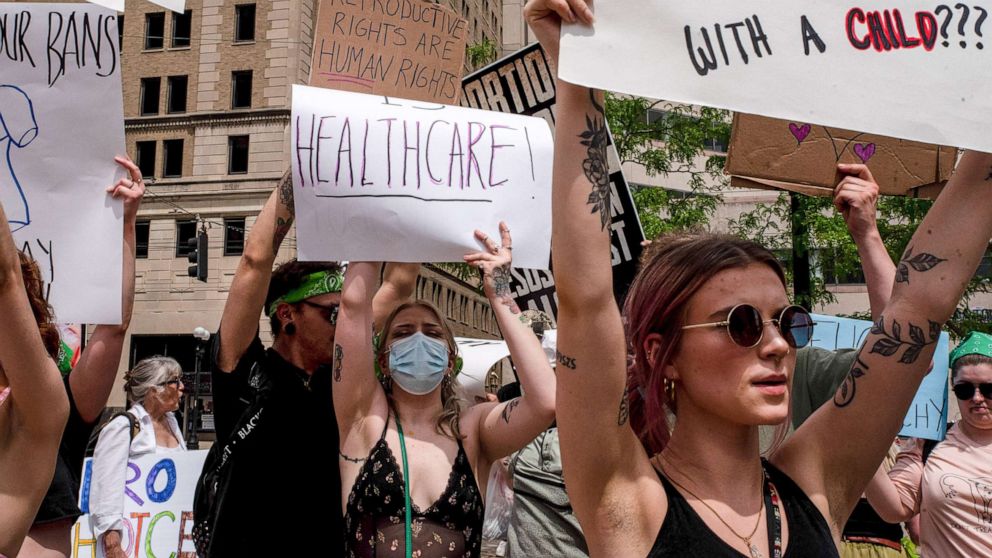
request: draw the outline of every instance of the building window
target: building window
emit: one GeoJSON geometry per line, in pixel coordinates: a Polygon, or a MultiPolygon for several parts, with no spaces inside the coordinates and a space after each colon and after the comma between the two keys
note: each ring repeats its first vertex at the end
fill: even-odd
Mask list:
{"type": "Polygon", "coordinates": [[[146,220],[140,220],[135,223],[136,231],[136,244],[135,248],[136,254],[136,258],[144,259],[148,257],[149,245],[150,221],[146,220]]]}
{"type": "Polygon", "coordinates": [[[123,45],[124,23],[124,14],[117,14],[118,40],[119,38],[118,50],[122,52],[123,45]]]}
{"type": "Polygon", "coordinates": [[[145,50],[151,50],[162,49],[164,45],[164,34],[165,12],[146,13],[145,37],[144,46],[145,50]]]}
{"type": "Polygon", "coordinates": [[[136,161],[139,168],[141,170],[142,176],[146,178],[155,176],[156,145],[156,141],[140,141],[136,143],[136,161]]]}
{"type": "Polygon", "coordinates": [[[244,250],[245,230],[245,218],[224,218],[225,229],[224,246],[224,256],[241,256],[244,250]]]}
{"type": "Polygon", "coordinates": [[[185,257],[192,252],[193,248],[191,248],[188,241],[196,237],[197,231],[197,222],[194,220],[188,220],[184,221],[176,221],[176,228],[177,233],[176,238],[176,245],[175,258],[185,257]]]}
{"type": "Polygon", "coordinates": [[[240,42],[253,41],[255,38],[255,28],[256,8],[256,4],[241,4],[235,6],[235,19],[234,42],[240,42]]]}
{"type": "Polygon", "coordinates": [[[140,82],[140,115],[157,115],[159,112],[159,105],[161,78],[156,77],[150,78],[142,78],[140,82]]]}
{"type": "Polygon", "coordinates": [[[240,174],[248,172],[249,135],[241,136],[229,136],[229,168],[228,170],[229,174],[240,174]]]}
{"type": "Polygon", "coordinates": [[[191,30],[192,12],[187,9],[183,14],[173,13],[172,22],[172,39],[171,46],[174,48],[184,48],[190,46],[191,38],[191,30]]]}
{"type": "Polygon", "coordinates": [[[232,83],[231,87],[232,95],[232,101],[231,105],[232,109],[247,108],[251,108],[252,86],[252,70],[238,71],[232,72],[232,83]]]}
{"type": "Polygon", "coordinates": [[[178,177],[182,176],[183,166],[183,155],[184,139],[163,140],[163,155],[164,160],[162,177],[178,177]]]}
{"type": "Polygon", "coordinates": [[[167,113],[184,113],[187,109],[187,100],[188,76],[171,76],[168,78],[167,107],[167,113]]]}

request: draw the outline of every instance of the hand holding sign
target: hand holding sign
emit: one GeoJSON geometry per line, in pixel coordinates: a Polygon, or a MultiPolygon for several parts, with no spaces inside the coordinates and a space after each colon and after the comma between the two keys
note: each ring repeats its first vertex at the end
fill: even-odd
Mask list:
{"type": "Polygon", "coordinates": [[[856,239],[868,234],[877,232],[876,218],[878,194],[879,188],[867,166],[861,165],[838,164],[838,171],[846,174],[835,188],[834,197],[834,206],[843,216],[848,229],[856,239]]]}

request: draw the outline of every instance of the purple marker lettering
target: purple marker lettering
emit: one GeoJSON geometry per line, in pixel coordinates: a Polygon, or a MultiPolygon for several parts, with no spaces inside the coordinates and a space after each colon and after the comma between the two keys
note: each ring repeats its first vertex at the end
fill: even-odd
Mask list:
{"type": "Polygon", "coordinates": [[[327,180],[322,180],[320,173],[320,150],[322,141],[332,139],[333,136],[323,136],[322,133],[323,126],[326,119],[332,119],[337,117],[331,116],[320,116],[320,122],[317,128],[316,157],[315,155],[316,163],[316,181],[319,183],[323,183],[330,182],[327,180]]]}
{"type": "Polygon", "coordinates": [[[438,123],[449,124],[449,122],[442,120],[434,121],[430,126],[427,135],[425,149],[425,156],[427,171],[431,181],[435,184],[438,185],[442,184],[442,180],[435,177],[432,172],[430,164],[430,144],[434,128],[438,123]]]}
{"type": "Polygon", "coordinates": [[[387,122],[387,137],[386,148],[387,170],[387,187],[391,188],[392,183],[391,180],[391,134],[392,122],[396,120],[395,118],[387,118],[385,119],[379,119],[378,122],[387,122]]]}
{"type": "Polygon", "coordinates": [[[491,152],[489,174],[489,187],[499,186],[509,181],[507,179],[494,183],[493,173],[495,166],[495,157],[497,148],[511,147],[515,144],[499,144],[496,142],[495,133],[497,129],[505,129],[515,131],[516,129],[508,126],[500,125],[493,125],[489,128],[491,140],[491,152]]]}
{"type": "Polygon", "coordinates": [[[367,150],[367,144],[369,128],[369,123],[368,119],[365,119],[365,127],[363,143],[362,154],[361,181],[361,186],[371,185],[371,182],[366,181],[366,172],[367,150]]]}
{"type": "Polygon", "coordinates": [[[419,190],[421,186],[420,165],[420,147],[421,143],[420,136],[420,122],[416,121],[416,142],[415,147],[411,147],[407,133],[407,121],[403,121],[404,148],[403,165],[403,185],[407,186],[407,161],[409,152],[413,151],[416,164],[417,189],[419,190]]]}
{"type": "Polygon", "coordinates": [[[301,180],[304,181],[306,176],[303,171],[301,152],[305,151],[308,152],[308,169],[310,177],[310,182],[312,186],[314,182],[314,169],[313,171],[314,157],[313,136],[315,124],[315,117],[311,115],[310,140],[305,147],[301,147],[300,140],[301,140],[300,131],[300,116],[297,117],[296,126],[297,162],[301,180]]]}
{"type": "Polygon", "coordinates": [[[449,154],[449,173],[448,182],[449,188],[453,186],[453,170],[456,166],[460,172],[459,183],[460,188],[464,188],[464,176],[463,172],[464,152],[461,143],[461,136],[457,122],[453,124],[454,130],[452,136],[451,150],[449,154]],[[457,156],[459,160],[457,165],[455,165],[455,157],[457,156]]]}
{"type": "Polygon", "coordinates": [[[341,139],[337,153],[337,166],[335,176],[335,184],[338,185],[340,184],[341,157],[342,153],[348,153],[347,159],[349,174],[350,187],[354,187],[354,179],[351,153],[352,149],[350,122],[350,118],[345,118],[341,133],[341,139]],[[345,142],[347,142],[347,149],[344,148],[345,142]]]}
{"type": "Polygon", "coordinates": [[[534,161],[532,148],[527,127],[524,127],[525,136],[528,148],[529,157],[532,176],[532,181],[536,181],[534,161]]]}
{"type": "Polygon", "coordinates": [[[479,178],[480,184],[485,190],[485,183],[482,177],[478,161],[473,148],[479,141],[483,135],[486,129],[486,125],[478,122],[468,122],[468,132],[469,140],[467,148],[467,155],[468,157],[466,171],[467,176],[466,187],[471,187],[471,179],[473,166],[479,178]],[[481,127],[477,134],[473,134],[473,125],[481,127]]]}
{"type": "Polygon", "coordinates": [[[140,506],[144,506],[144,501],[128,487],[128,485],[138,480],[141,476],[141,469],[135,464],[129,461],[128,466],[128,470],[133,472],[133,476],[125,482],[124,493],[140,506]]]}

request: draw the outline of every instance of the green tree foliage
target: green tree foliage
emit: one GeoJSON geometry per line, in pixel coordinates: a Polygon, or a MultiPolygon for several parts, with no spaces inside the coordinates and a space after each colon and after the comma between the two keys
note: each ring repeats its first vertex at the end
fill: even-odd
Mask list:
{"type": "Polygon", "coordinates": [[[481,41],[466,46],[466,58],[473,69],[477,69],[496,60],[499,53],[498,46],[485,36],[481,41]]]}

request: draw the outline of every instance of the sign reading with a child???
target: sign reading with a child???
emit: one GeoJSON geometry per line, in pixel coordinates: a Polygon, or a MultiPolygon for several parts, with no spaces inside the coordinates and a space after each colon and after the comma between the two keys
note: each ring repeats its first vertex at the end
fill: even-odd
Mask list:
{"type": "Polygon", "coordinates": [[[711,0],[705,3],[661,0],[596,0],[594,26],[568,25],[563,28],[559,76],[564,80],[608,90],[785,119],[802,129],[809,123],[937,144],[992,151],[987,123],[992,104],[992,0],[976,0],[967,4],[920,0],[861,3],[838,0],[799,2],[791,0],[711,0]]]}
{"type": "MultiPolygon", "coordinates": [[[[191,451],[168,454],[146,454],[129,461],[125,484],[121,488],[123,503],[124,529],[122,533],[121,547],[126,556],[140,558],[171,557],[176,558],[197,558],[191,533],[193,526],[193,504],[195,488],[208,451],[191,451]]],[[[79,505],[84,514],[72,528],[72,558],[101,558],[105,556],[102,542],[94,537],[89,516],[90,482],[92,471],[92,457],[84,462],[79,505]]]]}
{"type": "Polygon", "coordinates": [[[349,260],[411,262],[453,262],[481,248],[473,233],[477,228],[498,239],[498,222],[505,221],[513,233],[515,267],[547,268],[551,233],[550,208],[553,143],[547,123],[542,119],[401,99],[294,85],[291,130],[291,155],[300,260],[308,261],[349,260]]]}
{"type": "Polygon", "coordinates": [[[427,100],[456,105],[461,91],[461,79],[468,33],[467,22],[446,6],[420,0],[321,0],[319,4],[309,82],[313,86],[370,94],[427,100]]]}

